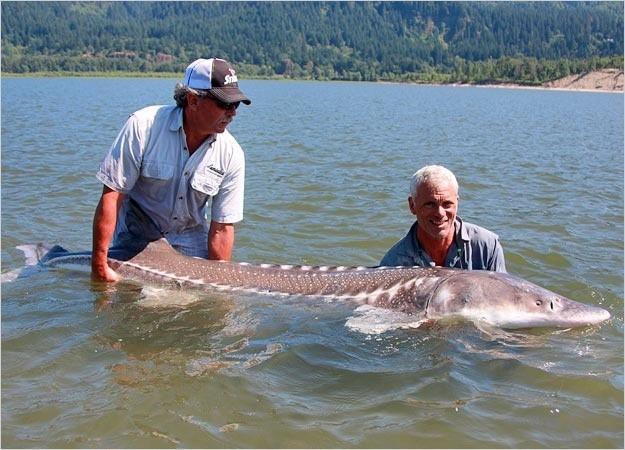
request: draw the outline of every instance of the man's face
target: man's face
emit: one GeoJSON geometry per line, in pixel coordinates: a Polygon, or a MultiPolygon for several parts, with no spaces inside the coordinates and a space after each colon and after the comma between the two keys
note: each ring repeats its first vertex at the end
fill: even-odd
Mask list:
{"type": "Polygon", "coordinates": [[[193,111],[197,118],[203,132],[207,134],[211,134],[222,133],[233,120],[236,115],[236,109],[240,103],[226,104],[210,96],[204,97],[196,97],[196,101],[193,105],[193,111]]]}
{"type": "Polygon", "coordinates": [[[454,222],[456,217],[458,205],[458,199],[457,190],[446,183],[425,183],[420,186],[417,191],[416,196],[408,199],[411,212],[416,216],[419,224],[419,228],[424,231],[426,235],[436,240],[443,240],[454,234],[454,222]]]}

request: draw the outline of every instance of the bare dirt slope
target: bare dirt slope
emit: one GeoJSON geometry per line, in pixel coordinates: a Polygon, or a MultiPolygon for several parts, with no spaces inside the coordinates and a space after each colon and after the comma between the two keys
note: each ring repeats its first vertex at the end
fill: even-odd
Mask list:
{"type": "Polygon", "coordinates": [[[615,91],[624,91],[624,75],[623,70],[615,69],[603,69],[600,70],[569,76],[556,80],[550,82],[544,83],[543,87],[565,89],[592,90],[615,91]]]}

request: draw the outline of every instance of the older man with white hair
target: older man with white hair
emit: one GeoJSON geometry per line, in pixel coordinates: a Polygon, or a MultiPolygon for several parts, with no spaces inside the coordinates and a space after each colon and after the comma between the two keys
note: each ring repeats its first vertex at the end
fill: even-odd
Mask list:
{"type": "Polygon", "coordinates": [[[463,221],[457,214],[459,194],[457,180],[453,173],[443,166],[431,165],[422,168],[415,173],[411,180],[408,204],[411,212],[417,219],[406,236],[392,247],[383,258],[380,265],[385,266],[439,266],[459,268],[471,270],[487,270],[506,273],[504,254],[497,235],[481,227],[463,221]]]}

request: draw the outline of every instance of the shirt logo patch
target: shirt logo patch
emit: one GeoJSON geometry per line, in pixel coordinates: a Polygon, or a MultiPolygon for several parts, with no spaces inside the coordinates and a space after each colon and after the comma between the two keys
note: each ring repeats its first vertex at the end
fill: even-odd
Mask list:
{"type": "Polygon", "coordinates": [[[208,170],[212,171],[212,172],[217,174],[221,176],[225,175],[224,174],[224,171],[217,168],[212,165],[211,164],[208,168],[208,170]]]}

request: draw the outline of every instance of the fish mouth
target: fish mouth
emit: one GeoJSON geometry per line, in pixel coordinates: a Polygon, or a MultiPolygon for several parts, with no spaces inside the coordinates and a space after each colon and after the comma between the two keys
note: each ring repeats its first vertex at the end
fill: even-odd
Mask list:
{"type": "Polygon", "coordinates": [[[586,315],[578,319],[579,320],[575,321],[581,325],[596,325],[606,321],[611,318],[611,314],[606,310],[602,308],[593,308],[592,313],[586,315]]]}
{"type": "Polygon", "coordinates": [[[485,316],[483,319],[492,324],[504,329],[545,328],[574,328],[588,326],[596,326],[606,321],[611,318],[611,314],[603,308],[588,306],[589,309],[582,311],[576,310],[569,313],[563,312],[542,315],[538,314],[516,315],[515,319],[505,318],[499,320],[491,318],[488,320],[485,316]]]}
{"type": "Polygon", "coordinates": [[[596,325],[608,320],[611,316],[610,312],[600,307],[583,304],[577,304],[571,305],[567,304],[558,314],[563,325],[564,326],[573,326],[596,325]]]}

